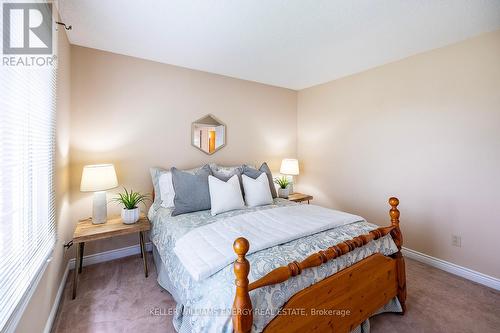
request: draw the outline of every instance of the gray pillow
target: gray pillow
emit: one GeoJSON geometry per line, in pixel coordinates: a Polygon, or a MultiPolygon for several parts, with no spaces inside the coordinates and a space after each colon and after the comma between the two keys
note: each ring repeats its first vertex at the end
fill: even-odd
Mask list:
{"type": "Polygon", "coordinates": [[[211,208],[208,180],[208,176],[212,174],[210,167],[205,165],[194,173],[194,174],[182,171],[174,167],[171,168],[173,186],[175,191],[174,204],[174,208],[171,214],[173,216],[196,211],[207,210],[211,208]]]}
{"type": "MultiPolygon", "coordinates": [[[[171,171],[160,167],[151,167],[150,170],[150,174],[151,174],[154,191],[154,199],[153,206],[158,207],[162,204],[160,187],[159,184],[159,180],[161,176],[165,173],[169,172],[171,171]]],[[[194,174],[199,170],[205,166],[201,166],[192,169],[184,170],[182,170],[191,174],[194,174]]]]}
{"type": "Polygon", "coordinates": [[[268,180],[270,188],[271,193],[273,198],[277,198],[276,188],[275,188],[273,179],[272,174],[266,162],[264,162],[258,170],[247,165],[243,165],[243,174],[244,174],[253,179],[255,179],[261,175],[262,173],[266,173],[268,180]]]}

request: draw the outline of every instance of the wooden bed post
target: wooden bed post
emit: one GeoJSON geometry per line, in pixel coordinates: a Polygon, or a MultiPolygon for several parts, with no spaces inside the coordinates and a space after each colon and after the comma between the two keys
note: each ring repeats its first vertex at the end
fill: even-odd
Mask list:
{"type": "Polygon", "coordinates": [[[398,289],[397,296],[400,303],[402,307],[402,314],[404,314],[406,310],[406,304],[405,306],[406,296],[406,285],[405,268],[405,264],[403,256],[401,252],[403,241],[402,233],[399,227],[400,220],[399,222],[400,213],[397,207],[399,204],[398,198],[392,197],[388,200],[391,207],[389,214],[391,219],[391,225],[395,227],[392,231],[391,235],[399,251],[392,256],[396,260],[396,264],[398,285],[398,289]]]}
{"type": "Polygon", "coordinates": [[[234,265],[234,272],[236,276],[235,285],[236,283],[236,293],[233,305],[232,314],[233,329],[235,333],[249,333],[251,330],[253,322],[253,312],[248,287],[249,283],[248,276],[250,268],[250,265],[245,256],[249,249],[249,243],[247,239],[241,237],[236,239],[233,245],[233,248],[238,257],[234,265]]]}

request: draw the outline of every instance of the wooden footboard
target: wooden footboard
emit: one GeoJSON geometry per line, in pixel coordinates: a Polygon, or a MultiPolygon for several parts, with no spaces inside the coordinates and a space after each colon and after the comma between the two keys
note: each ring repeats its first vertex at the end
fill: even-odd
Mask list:
{"type": "MultiPolygon", "coordinates": [[[[391,299],[397,296],[405,312],[406,288],[404,259],[399,251],[391,257],[386,257],[380,254],[374,254],[343,270],[295,294],[285,305],[278,316],[267,325],[264,332],[349,332],[368,318],[391,299]]],[[[368,233],[332,246],[325,250],[311,255],[300,262],[295,261],[272,271],[263,277],[251,283],[247,280],[250,266],[245,257],[250,245],[244,237],[235,240],[233,247],[238,257],[234,265],[236,292],[233,308],[233,325],[235,333],[246,333],[251,331],[253,320],[253,311],[249,292],[258,288],[283,282],[294,276],[301,274],[303,270],[321,265],[383,236],[390,234],[400,251],[402,246],[402,235],[399,226],[400,213],[397,207],[400,201],[393,197],[389,199],[391,226],[376,229],[368,233]]]]}

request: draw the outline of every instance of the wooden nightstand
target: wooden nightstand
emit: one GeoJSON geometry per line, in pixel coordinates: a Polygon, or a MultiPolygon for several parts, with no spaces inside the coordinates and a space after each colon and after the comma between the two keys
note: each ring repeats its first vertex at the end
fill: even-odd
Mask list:
{"type": "Polygon", "coordinates": [[[76,251],[74,275],[72,298],[75,300],[78,281],[78,276],[82,271],[83,255],[85,242],[87,242],[135,233],[139,233],[140,246],[141,250],[141,256],[143,259],[145,277],[148,278],[148,271],[144,237],[144,232],[150,229],[150,223],[147,217],[142,213],[138,222],[128,225],[122,223],[121,217],[115,217],[108,219],[106,223],[100,224],[93,224],[90,218],[78,222],[73,238],[73,244],[75,245],[76,251]]]}
{"type": "Polygon", "coordinates": [[[288,200],[295,202],[302,202],[307,201],[308,205],[310,202],[310,200],[313,200],[313,196],[296,192],[289,195],[288,200]]]}

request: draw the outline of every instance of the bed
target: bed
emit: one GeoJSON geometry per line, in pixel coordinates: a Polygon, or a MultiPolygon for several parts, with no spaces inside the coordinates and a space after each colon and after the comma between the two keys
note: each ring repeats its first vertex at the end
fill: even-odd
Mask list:
{"type": "MultiPolygon", "coordinates": [[[[309,208],[312,212],[321,211],[311,205],[301,205],[277,197],[271,205],[236,210],[213,216],[206,210],[172,217],[169,209],[153,204],[148,213],[152,226],[150,237],[153,244],[153,254],[158,273],[158,283],[171,294],[177,303],[174,315],[174,328],[181,333],[194,332],[327,332],[369,332],[369,316],[382,312],[404,313],[406,294],[404,261],[401,252],[402,239],[399,223],[398,198],[389,199],[391,226],[380,228],[359,217],[332,227],[328,226],[318,231],[283,243],[258,245],[266,247],[252,252],[252,246],[258,241],[239,237],[234,242],[231,262],[221,260],[219,266],[209,267],[196,273],[197,263],[203,262],[204,253],[192,243],[193,249],[186,247],[180,253],[178,243],[186,243],[189,235],[206,233],[199,230],[213,230],[217,226],[234,220],[257,217],[263,219],[277,212],[288,214],[309,208]],[[186,259],[193,256],[200,257],[193,261],[192,266],[186,268],[186,259]]],[[[226,252],[233,242],[226,239],[223,250],[212,250],[226,252]]],[[[345,217],[345,213],[329,210],[337,216],[345,217]]],[[[205,255],[211,256],[208,248],[205,255]]]]}

